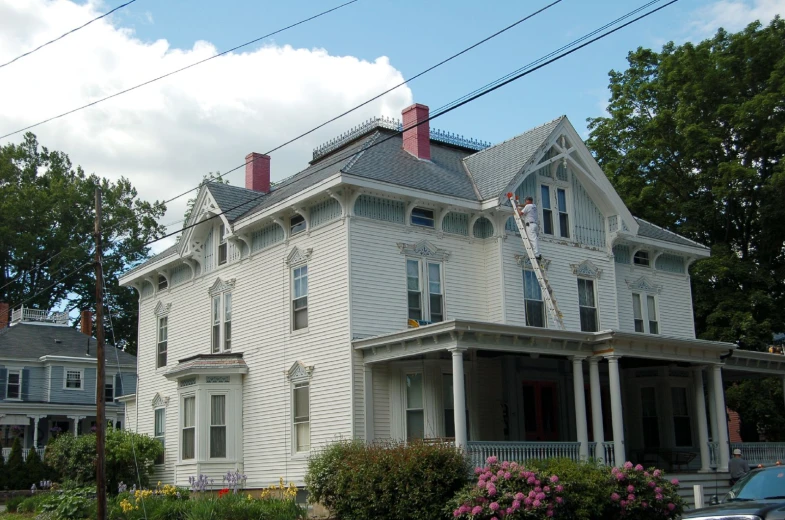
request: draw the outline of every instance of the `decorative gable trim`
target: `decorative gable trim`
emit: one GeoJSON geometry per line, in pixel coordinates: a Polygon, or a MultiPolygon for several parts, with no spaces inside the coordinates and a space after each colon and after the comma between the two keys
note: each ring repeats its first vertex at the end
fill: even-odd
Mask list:
{"type": "Polygon", "coordinates": [[[662,286],[654,284],[650,281],[644,276],[643,276],[634,281],[626,280],[625,281],[629,289],[636,291],[653,294],[657,294],[661,292],[662,286]]]}
{"type": "Polygon", "coordinates": [[[414,244],[396,243],[402,255],[417,256],[431,258],[443,261],[447,261],[451,253],[448,251],[438,248],[427,241],[423,240],[414,244]]]}
{"type": "Polygon", "coordinates": [[[578,264],[570,264],[570,266],[574,275],[583,277],[601,279],[602,270],[597,267],[590,260],[586,260],[578,264]]]}
{"type": "Polygon", "coordinates": [[[294,266],[308,262],[312,254],[312,248],[309,248],[302,250],[296,247],[294,247],[289,254],[286,259],[286,263],[290,266],[294,266]]]}
{"type": "Polygon", "coordinates": [[[219,277],[209,289],[208,292],[210,296],[214,296],[234,289],[236,279],[232,279],[227,281],[224,281],[219,277]]]}
{"type": "Polygon", "coordinates": [[[287,378],[293,383],[299,383],[306,382],[310,381],[314,368],[313,366],[307,366],[300,361],[296,361],[292,366],[287,372],[287,378]]]}
{"type": "Polygon", "coordinates": [[[163,317],[168,315],[170,311],[172,305],[171,303],[163,304],[163,302],[159,301],[154,310],[154,314],[158,317],[163,317]]]}
{"type": "MultiPolygon", "coordinates": [[[[533,269],[531,262],[527,255],[514,255],[515,260],[517,265],[523,269],[533,269]]],[[[551,262],[549,259],[542,258],[539,262],[539,264],[543,269],[547,271],[551,262]]]]}
{"type": "Polygon", "coordinates": [[[153,409],[161,408],[163,407],[167,407],[169,401],[169,397],[161,397],[160,393],[156,393],[151,401],[151,405],[153,409]]]}

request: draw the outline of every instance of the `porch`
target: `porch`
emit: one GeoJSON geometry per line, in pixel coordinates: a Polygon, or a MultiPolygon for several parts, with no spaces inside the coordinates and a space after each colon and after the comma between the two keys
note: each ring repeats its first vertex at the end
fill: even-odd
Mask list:
{"type": "MultiPolygon", "coordinates": [[[[565,457],[577,460],[596,459],[613,466],[627,461],[677,472],[725,473],[731,451],[739,446],[750,464],[770,464],[785,460],[785,443],[729,443],[722,374],[726,370],[734,377],[751,377],[760,364],[747,365],[741,352],[732,365],[722,362],[733,344],[614,332],[582,333],[471,322],[447,322],[382,337],[355,341],[355,350],[361,352],[365,364],[365,439],[450,439],[467,452],[473,464],[481,465],[489,455],[522,462],[549,457],[565,457]]],[[[766,359],[768,369],[781,375],[785,373],[785,357],[766,359]]]]}
{"type": "MultiPolygon", "coordinates": [[[[84,410],[70,410],[81,413],[72,415],[67,412],[55,410],[52,405],[48,405],[49,410],[30,410],[26,413],[18,413],[14,410],[0,409],[0,445],[3,455],[7,459],[15,440],[19,439],[22,447],[25,460],[30,449],[39,449],[39,454],[43,454],[43,447],[54,437],[61,435],[69,435],[78,436],[93,432],[96,422],[95,407],[83,406],[84,410]]],[[[107,411],[107,419],[115,428],[121,428],[123,424],[123,412],[112,405],[107,411]]],[[[26,404],[28,408],[41,407],[39,403],[34,404],[26,404]]]]}

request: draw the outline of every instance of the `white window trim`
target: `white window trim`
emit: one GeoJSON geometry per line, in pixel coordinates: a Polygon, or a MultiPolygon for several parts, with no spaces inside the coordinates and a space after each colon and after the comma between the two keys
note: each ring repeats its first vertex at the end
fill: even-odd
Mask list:
{"type": "Polygon", "coordinates": [[[300,380],[291,384],[291,409],[290,420],[292,444],[292,455],[297,456],[307,455],[310,453],[312,444],[311,437],[312,428],[311,427],[312,422],[311,389],[312,386],[309,380],[300,380]],[[306,423],[304,420],[299,423],[295,422],[295,416],[294,412],[295,402],[295,390],[304,387],[308,387],[308,421],[309,449],[298,451],[297,444],[297,425],[306,423]]]}
{"type": "MultiPolygon", "coordinates": [[[[662,335],[662,322],[660,318],[658,298],[656,294],[639,291],[631,292],[631,298],[634,302],[634,294],[640,296],[641,306],[641,311],[644,331],[641,333],[656,335],[662,335]],[[655,315],[658,331],[655,333],[650,332],[650,323],[648,309],[648,297],[650,296],[654,298],[655,306],[655,315]]],[[[635,318],[634,313],[634,304],[633,302],[633,330],[634,332],[634,322],[635,318]]]]}
{"type": "Polygon", "coordinates": [[[193,391],[185,393],[181,393],[179,397],[178,441],[178,462],[183,462],[190,463],[191,461],[196,462],[199,460],[199,441],[200,437],[198,425],[199,425],[199,405],[196,391],[193,391]],[[184,422],[185,417],[184,408],[184,403],[187,398],[194,398],[194,426],[192,427],[194,430],[194,458],[183,459],[184,431],[185,427],[184,422]]]}
{"type": "MultiPolygon", "coordinates": [[[[572,196],[572,189],[569,181],[560,181],[551,177],[547,177],[538,176],[535,200],[538,205],[538,214],[540,225],[540,237],[550,238],[565,241],[575,242],[574,221],[574,210],[572,196]],[[542,186],[547,186],[549,190],[550,206],[549,211],[551,211],[554,234],[547,234],[544,230],[544,206],[542,203],[542,186]],[[564,190],[565,194],[566,212],[568,220],[568,229],[569,237],[565,237],[561,236],[561,231],[558,202],[558,189],[564,190]]],[[[568,175],[573,175],[571,171],[568,175]]]]}
{"type": "Polygon", "coordinates": [[[215,266],[217,267],[225,265],[229,263],[229,259],[228,242],[226,236],[226,232],[227,228],[222,221],[218,226],[218,233],[217,231],[218,238],[216,246],[215,257],[215,266]],[[221,262],[221,251],[222,247],[224,250],[224,258],[221,262]]]}
{"type": "Polygon", "coordinates": [[[23,383],[23,368],[7,368],[6,373],[6,383],[5,400],[12,401],[22,401],[23,399],[22,393],[23,383]],[[13,373],[18,373],[19,377],[18,384],[19,389],[17,398],[8,398],[8,390],[10,379],[10,375],[13,373]]]}
{"type": "Polygon", "coordinates": [[[310,270],[307,262],[302,262],[291,266],[290,271],[290,333],[303,333],[309,331],[310,321],[308,318],[309,314],[310,300],[310,270]],[[307,324],[305,327],[299,328],[295,328],[295,300],[303,297],[306,298],[305,312],[307,324]],[[308,288],[304,296],[296,297],[295,292],[295,283],[296,271],[302,268],[306,268],[305,280],[308,288]]]}
{"type": "MultiPolygon", "coordinates": [[[[166,424],[167,414],[165,406],[158,406],[153,409],[154,418],[153,423],[153,438],[157,440],[159,439],[163,439],[164,450],[166,450],[166,424]],[[159,410],[163,410],[163,436],[156,435],[156,431],[155,424],[157,414],[159,410]]],[[[164,453],[163,462],[159,463],[155,463],[156,466],[161,466],[165,465],[165,451],[164,453]]]]}
{"type": "MultiPolygon", "coordinates": [[[[225,327],[226,323],[225,314],[225,305],[226,295],[233,293],[235,286],[235,278],[225,282],[218,277],[214,283],[208,291],[210,297],[209,302],[209,325],[210,353],[216,353],[231,352],[231,348],[226,349],[225,327]],[[214,300],[218,298],[219,324],[218,347],[216,351],[213,342],[213,334],[214,318],[213,314],[214,306],[214,300]]],[[[234,313],[233,309],[234,305],[234,298],[232,295],[232,314],[234,313]]]]}
{"type": "MultiPolygon", "coordinates": [[[[596,324],[596,332],[601,331],[601,323],[600,308],[598,299],[598,295],[597,278],[593,278],[585,276],[578,276],[576,279],[576,285],[579,283],[578,280],[583,280],[591,282],[594,295],[594,300],[595,306],[593,307],[595,310],[596,324]]],[[[578,300],[579,313],[582,306],[580,304],[580,294],[578,300]]],[[[579,315],[579,327],[580,325],[580,313],[579,315]]]]}
{"type": "Polygon", "coordinates": [[[427,426],[428,422],[427,409],[428,404],[426,398],[426,371],[422,368],[409,368],[403,367],[401,371],[401,386],[403,391],[402,395],[403,399],[402,403],[403,435],[404,442],[408,443],[408,411],[413,410],[422,410],[424,425],[423,438],[426,438],[428,432],[427,426]],[[417,375],[418,373],[421,377],[422,383],[422,409],[408,408],[408,389],[405,378],[409,375],[417,375]]]}
{"type": "Polygon", "coordinates": [[[631,261],[631,266],[635,267],[647,269],[653,269],[654,258],[652,252],[652,251],[644,249],[637,249],[632,252],[631,261]],[[647,263],[646,265],[635,262],[635,256],[640,253],[645,253],[647,256],[647,263]]]}
{"type": "Polygon", "coordinates": [[[225,461],[230,459],[229,454],[231,453],[230,446],[231,439],[229,435],[230,431],[229,424],[229,408],[231,404],[230,400],[231,396],[229,390],[223,391],[209,391],[206,393],[207,401],[206,405],[208,414],[206,438],[207,438],[206,457],[207,461],[225,461]],[[224,449],[225,455],[222,457],[215,457],[211,456],[210,450],[212,438],[212,429],[214,425],[212,423],[212,397],[217,395],[224,396],[224,424],[215,426],[223,426],[224,430],[224,438],[225,444],[224,449]]]}
{"type": "MultiPolygon", "coordinates": [[[[524,310],[524,322],[525,324],[527,319],[526,302],[526,289],[525,272],[528,271],[534,273],[534,269],[530,265],[527,267],[522,267],[522,291],[524,310]]],[[[537,286],[541,294],[541,300],[531,300],[534,301],[540,301],[543,305],[543,327],[535,327],[537,328],[549,329],[549,313],[545,303],[544,297],[542,293],[542,289],[537,280],[537,286]]],[[[534,327],[533,325],[525,325],[534,327]]],[[[535,278],[536,280],[536,273],[535,278]]]]}
{"type": "Polygon", "coordinates": [[[161,369],[165,369],[168,364],[168,330],[169,326],[168,321],[168,315],[159,316],[156,317],[156,339],[155,362],[156,370],[161,369]],[[162,319],[167,321],[166,326],[167,333],[166,346],[166,363],[159,366],[158,362],[160,345],[164,342],[161,339],[161,323],[162,319]]]}
{"type": "Polygon", "coordinates": [[[313,412],[312,402],[311,398],[313,385],[311,383],[314,367],[305,365],[302,361],[296,361],[285,374],[290,383],[290,412],[289,414],[291,446],[290,450],[292,457],[308,457],[314,444],[312,438],[313,412]],[[302,385],[308,385],[308,414],[309,436],[309,451],[297,451],[296,428],[294,417],[294,412],[295,388],[299,387],[302,385]]]}
{"type": "MultiPolygon", "coordinates": [[[[409,213],[409,220],[408,224],[417,227],[427,229],[436,229],[436,226],[438,218],[438,211],[434,209],[421,206],[414,206],[409,213]],[[414,217],[414,210],[422,210],[431,212],[433,224],[429,226],[428,225],[418,224],[413,221],[414,217]]],[[[426,217],[417,217],[420,218],[428,218],[426,217]]]]}
{"type": "Polygon", "coordinates": [[[421,257],[405,256],[404,283],[407,294],[406,304],[408,321],[408,262],[413,261],[418,263],[420,301],[422,316],[421,321],[432,322],[430,295],[430,282],[428,264],[439,265],[440,283],[442,302],[442,322],[447,321],[445,271],[444,262],[440,260],[431,259],[427,257],[421,257]]]}
{"type": "Polygon", "coordinates": [[[63,389],[69,391],[84,391],[85,387],[84,368],[79,368],[77,369],[73,368],[63,367],[63,389]],[[67,387],[67,376],[68,372],[80,372],[80,388],[71,388],[67,387]]]}

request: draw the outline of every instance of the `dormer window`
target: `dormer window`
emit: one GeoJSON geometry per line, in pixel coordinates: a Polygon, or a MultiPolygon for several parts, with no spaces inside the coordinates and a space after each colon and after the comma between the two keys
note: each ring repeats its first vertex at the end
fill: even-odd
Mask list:
{"type": "Polygon", "coordinates": [[[227,242],[225,236],[225,226],[221,223],[219,233],[218,258],[218,264],[221,265],[227,263],[227,242]]]}
{"type": "Polygon", "coordinates": [[[433,210],[422,208],[413,208],[411,216],[411,224],[414,225],[431,228],[434,228],[434,214],[433,210]]]}
{"type": "Polygon", "coordinates": [[[296,214],[290,218],[290,235],[296,234],[306,230],[306,223],[304,218],[302,215],[296,214]]]}
{"type": "Polygon", "coordinates": [[[158,278],[158,289],[159,291],[167,289],[168,285],[168,283],[167,279],[163,275],[159,275],[158,278]]]}
{"type": "Polygon", "coordinates": [[[646,251],[638,251],[634,253],[633,261],[634,265],[645,267],[649,267],[650,265],[649,253],[646,251]]]}

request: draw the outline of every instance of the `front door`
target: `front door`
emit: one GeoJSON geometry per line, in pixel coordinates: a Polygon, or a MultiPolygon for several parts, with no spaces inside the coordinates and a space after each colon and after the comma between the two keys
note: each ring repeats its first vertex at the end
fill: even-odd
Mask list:
{"type": "Polygon", "coordinates": [[[559,441],[558,418],[558,387],[556,382],[546,381],[524,381],[523,386],[524,427],[526,441],[559,441]]]}

